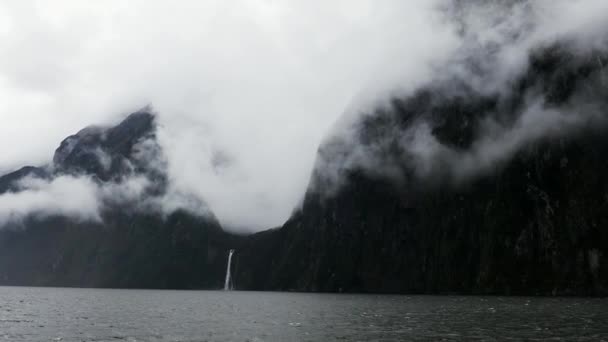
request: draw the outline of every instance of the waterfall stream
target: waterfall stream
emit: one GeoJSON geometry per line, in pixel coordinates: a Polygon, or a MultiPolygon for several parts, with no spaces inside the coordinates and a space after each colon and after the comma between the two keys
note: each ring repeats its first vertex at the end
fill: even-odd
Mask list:
{"type": "Polygon", "coordinates": [[[232,290],[233,288],[233,286],[231,282],[231,262],[234,251],[234,249],[231,249],[229,252],[225,281],[224,290],[232,290]]]}

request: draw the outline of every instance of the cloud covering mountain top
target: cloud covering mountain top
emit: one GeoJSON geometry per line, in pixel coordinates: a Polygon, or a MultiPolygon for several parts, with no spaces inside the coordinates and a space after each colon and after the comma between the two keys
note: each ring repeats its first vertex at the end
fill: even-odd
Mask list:
{"type": "Polygon", "coordinates": [[[607,4],[601,0],[516,2],[505,10],[503,2],[456,1],[438,0],[420,2],[359,0],[330,2],[253,0],[223,1],[106,1],[94,4],[71,0],[50,2],[10,0],[0,3],[0,96],[4,99],[0,104],[0,145],[3,149],[0,159],[0,170],[7,172],[26,164],[48,164],[58,141],[90,124],[105,126],[118,123],[126,114],[150,103],[158,114],[158,140],[165,153],[169,184],[178,192],[206,201],[224,225],[233,228],[261,229],[281,224],[302,198],[319,144],[343,112],[357,118],[394,94],[408,94],[445,71],[444,65],[461,65],[475,42],[480,52],[497,51],[494,58],[474,59],[479,67],[497,68],[494,79],[470,78],[471,85],[491,90],[517,71],[531,47],[574,33],[577,43],[584,31],[584,47],[604,43],[594,33],[604,22],[607,4]]]}

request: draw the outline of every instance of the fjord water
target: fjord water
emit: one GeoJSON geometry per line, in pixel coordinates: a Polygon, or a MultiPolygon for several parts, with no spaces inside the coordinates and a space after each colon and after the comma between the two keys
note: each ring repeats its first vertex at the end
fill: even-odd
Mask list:
{"type": "Polygon", "coordinates": [[[323,341],[344,340],[349,341],[448,340],[582,340],[595,341],[608,340],[608,299],[565,298],[418,296],[319,294],[223,291],[181,291],[0,287],[0,340],[13,341],[323,341]]]}

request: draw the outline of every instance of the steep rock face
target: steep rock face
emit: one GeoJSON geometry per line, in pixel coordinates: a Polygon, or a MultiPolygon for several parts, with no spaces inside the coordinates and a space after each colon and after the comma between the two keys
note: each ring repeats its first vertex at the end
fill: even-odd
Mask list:
{"type": "Polygon", "coordinates": [[[608,97],[605,85],[607,58],[602,54],[575,55],[557,44],[535,52],[530,58],[529,69],[510,85],[510,89],[501,94],[481,93],[457,79],[440,80],[410,96],[396,99],[390,106],[363,118],[357,125],[355,137],[332,139],[320,149],[318,165],[301,209],[282,228],[253,236],[235,255],[237,288],[250,289],[424,293],[569,294],[588,295],[608,294],[608,127],[605,120],[608,97]],[[340,184],[335,191],[326,191],[335,181],[327,171],[338,172],[340,184]],[[488,122],[501,128],[489,139],[488,122]]]}
{"type": "Polygon", "coordinates": [[[0,194],[10,192],[17,194],[21,191],[20,181],[30,177],[51,181],[58,176],[87,177],[100,189],[110,186],[113,192],[126,188],[128,179],[145,179],[145,188],[138,198],[126,200],[113,198],[111,191],[109,198],[99,198],[101,221],[90,221],[54,214],[39,215],[35,212],[22,220],[10,221],[0,229],[0,284],[11,285],[117,287],[162,288],[221,288],[229,249],[239,242],[241,238],[224,232],[211,212],[203,218],[181,210],[167,213],[155,207],[142,208],[142,204],[153,200],[162,201],[167,188],[164,157],[155,137],[156,127],[154,115],[145,110],[132,114],[115,127],[89,127],[65,139],[56,151],[52,166],[41,168],[27,167],[0,178],[0,194]]]}

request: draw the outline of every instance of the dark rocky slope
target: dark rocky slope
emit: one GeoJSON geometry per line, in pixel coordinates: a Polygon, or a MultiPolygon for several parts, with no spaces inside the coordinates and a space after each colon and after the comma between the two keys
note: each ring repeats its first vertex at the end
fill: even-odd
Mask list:
{"type": "Polygon", "coordinates": [[[156,127],[153,115],[144,110],[133,114],[115,127],[91,127],[65,139],[55,153],[53,165],[41,168],[27,167],[0,178],[0,193],[21,192],[19,181],[27,177],[51,180],[58,176],[67,175],[90,177],[100,188],[111,183],[120,188],[123,181],[131,177],[145,177],[149,182],[140,198],[129,201],[111,201],[103,203],[102,222],[93,222],[59,215],[41,216],[34,213],[20,221],[7,223],[0,232],[0,284],[7,285],[167,288],[222,288],[228,251],[240,238],[224,232],[214,216],[200,217],[181,211],[165,214],[152,210],[142,210],[137,205],[146,200],[164,195],[167,186],[163,166],[162,152],[156,143],[155,136],[156,127]]]}
{"type": "Polygon", "coordinates": [[[318,165],[301,209],[281,228],[253,235],[235,255],[236,285],[240,289],[272,290],[428,293],[557,294],[608,295],[608,127],[604,119],[608,106],[608,93],[605,87],[607,56],[596,52],[573,54],[562,44],[536,50],[530,57],[528,69],[501,93],[482,94],[457,78],[446,77],[409,96],[396,99],[388,106],[358,121],[355,137],[330,139],[320,150],[318,165]],[[484,123],[491,119],[507,132],[523,132],[520,119],[529,112],[531,98],[544,99],[539,110],[562,111],[577,124],[556,127],[516,145],[501,158],[484,157],[480,145],[488,141],[484,123]],[[440,147],[425,165],[409,147],[416,141],[402,139],[423,124],[440,147]],[[326,169],[339,170],[343,183],[334,193],[326,191],[332,183],[326,169]],[[368,152],[366,160],[372,164],[352,162],[355,150],[368,152]],[[461,168],[468,161],[473,167],[461,168]]]}

